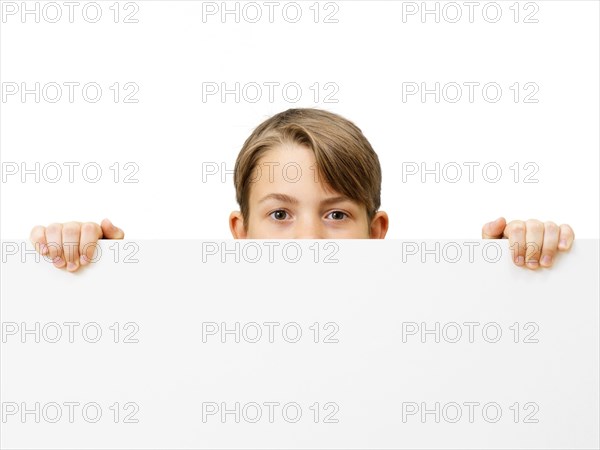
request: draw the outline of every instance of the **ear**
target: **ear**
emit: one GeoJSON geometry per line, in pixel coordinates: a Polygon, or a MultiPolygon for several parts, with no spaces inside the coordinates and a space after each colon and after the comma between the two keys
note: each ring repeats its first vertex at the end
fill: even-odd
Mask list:
{"type": "Polygon", "coordinates": [[[234,239],[246,239],[247,232],[244,228],[244,224],[242,215],[240,211],[233,211],[230,215],[229,220],[229,224],[232,235],[234,239]]]}
{"type": "Polygon", "coordinates": [[[389,223],[389,219],[387,213],[383,211],[379,211],[373,218],[370,225],[370,239],[384,239],[387,232],[389,223]]]}

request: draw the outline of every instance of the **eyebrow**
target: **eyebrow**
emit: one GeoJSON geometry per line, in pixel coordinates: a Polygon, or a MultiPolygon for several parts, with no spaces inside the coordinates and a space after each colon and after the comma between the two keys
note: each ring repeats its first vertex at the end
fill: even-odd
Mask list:
{"type": "MultiPolygon", "coordinates": [[[[277,200],[286,203],[297,205],[300,201],[296,198],[285,194],[277,193],[272,193],[265,196],[258,202],[259,204],[271,199],[277,200]]],[[[328,205],[340,202],[347,201],[351,201],[351,199],[345,196],[336,196],[325,199],[320,202],[321,205],[328,205]]]]}

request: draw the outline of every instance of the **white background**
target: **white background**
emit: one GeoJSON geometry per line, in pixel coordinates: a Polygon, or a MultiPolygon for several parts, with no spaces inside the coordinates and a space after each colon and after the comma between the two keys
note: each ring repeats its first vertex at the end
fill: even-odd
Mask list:
{"type": "Polygon", "coordinates": [[[202,1],[138,1],[137,23],[121,23],[126,11],[122,2],[120,23],[114,23],[110,2],[100,2],[104,16],[96,23],[85,22],[80,5],[71,24],[66,6],[59,23],[37,22],[31,14],[23,24],[19,15],[4,16],[1,25],[1,82],[28,83],[98,82],[104,89],[101,101],[87,104],[77,89],[74,104],[63,98],[58,103],[35,103],[31,94],[23,104],[17,94],[1,104],[1,162],[40,164],[72,162],[100,164],[104,171],[99,183],[86,183],[78,170],[75,183],[69,183],[66,170],[58,183],[8,177],[1,191],[1,227],[4,238],[27,238],[33,225],[74,220],[98,222],[107,216],[131,238],[231,238],[227,215],[237,208],[232,174],[222,184],[217,176],[202,184],[202,162],[224,162],[230,170],[243,143],[254,127],[271,115],[291,107],[319,107],[339,113],[358,124],[379,155],[383,171],[382,207],[390,216],[389,238],[480,238],[482,224],[504,215],[508,220],[533,218],[571,224],[577,237],[598,238],[599,9],[597,1],[538,1],[533,23],[522,23],[534,6],[517,5],[521,14],[516,24],[511,2],[499,2],[503,17],[491,24],[482,16],[483,2],[476,8],[473,23],[468,20],[469,9],[460,2],[463,18],[456,24],[428,15],[424,24],[418,14],[401,20],[406,2],[338,1],[337,23],[323,23],[324,2],[319,23],[314,24],[310,2],[301,2],[304,17],[297,23],[287,23],[276,8],[274,23],[268,23],[266,6],[259,23],[235,23],[232,15],[223,24],[216,15],[202,23],[202,1]],[[402,163],[407,161],[435,163],[496,162],[504,169],[499,183],[484,182],[479,170],[475,183],[468,183],[466,172],[458,183],[410,180],[402,183],[402,163]],[[202,103],[202,82],[233,83],[296,82],[304,88],[298,103],[282,102],[281,90],[276,90],[276,102],[270,103],[264,92],[261,102],[235,102],[230,94],[225,104],[215,96],[202,103]],[[466,90],[460,102],[434,101],[431,94],[423,104],[416,95],[402,102],[402,82],[433,83],[496,82],[503,88],[502,98],[496,103],[485,102],[477,89],[474,103],[468,102],[466,90]],[[114,103],[109,87],[116,82],[138,84],[137,104],[114,103]],[[536,184],[514,183],[508,166],[533,162],[539,167],[536,184]],[[137,184],[113,183],[109,165],[138,164],[137,184]],[[315,83],[336,83],[338,103],[315,103],[309,87],[315,83]],[[536,83],[538,103],[513,102],[513,83],[536,83]]]}

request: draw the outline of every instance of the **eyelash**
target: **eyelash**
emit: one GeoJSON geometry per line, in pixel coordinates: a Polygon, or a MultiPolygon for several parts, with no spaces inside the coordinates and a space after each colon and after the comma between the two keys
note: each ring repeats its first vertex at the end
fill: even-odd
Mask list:
{"type": "Polygon", "coordinates": [[[333,210],[335,211],[331,211],[328,215],[333,213],[336,212],[343,214],[344,216],[343,218],[338,220],[334,219],[331,220],[337,221],[341,221],[347,219],[349,216],[350,215],[344,212],[339,210],[333,210]]]}
{"type": "Polygon", "coordinates": [[[281,211],[286,212],[284,213],[288,214],[290,213],[283,209],[278,209],[276,210],[275,210],[270,213],[269,212],[269,217],[270,217],[275,221],[281,222],[284,220],[275,219],[277,218],[272,217],[274,213],[281,211]]]}
{"type": "MultiPolygon", "coordinates": [[[[331,211],[328,215],[333,214],[331,213],[337,212],[342,214],[345,216],[341,219],[331,219],[334,221],[338,222],[342,221],[346,219],[350,216],[349,214],[343,211],[339,210],[333,210],[335,211],[331,211]]],[[[281,219],[275,219],[272,215],[277,212],[282,211],[289,215],[290,214],[287,210],[283,209],[278,209],[269,213],[269,217],[271,217],[274,221],[281,222],[285,221],[285,219],[279,220],[281,219]]]]}

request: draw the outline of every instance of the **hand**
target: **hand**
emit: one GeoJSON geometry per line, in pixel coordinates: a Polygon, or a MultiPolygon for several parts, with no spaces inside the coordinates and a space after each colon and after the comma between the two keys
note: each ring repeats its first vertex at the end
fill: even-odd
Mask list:
{"type": "Polygon", "coordinates": [[[525,266],[531,269],[536,269],[540,266],[545,267],[552,267],[557,251],[566,251],[571,248],[574,238],[574,232],[568,224],[557,225],[553,222],[542,222],[532,219],[526,221],[514,220],[507,224],[505,218],[501,217],[495,221],[485,224],[482,229],[482,239],[494,239],[509,238],[509,247],[512,251],[513,261],[517,266],[525,266]]]}
{"type": "Polygon", "coordinates": [[[36,226],[31,230],[30,239],[39,253],[47,256],[52,260],[55,267],[60,268],[66,267],[68,271],[73,272],[79,269],[80,265],[85,265],[92,261],[98,239],[124,239],[124,232],[112,224],[108,219],[104,219],[100,225],[90,222],[70,222],[62,224],[54,223],[47,227],[36,226]]]}

